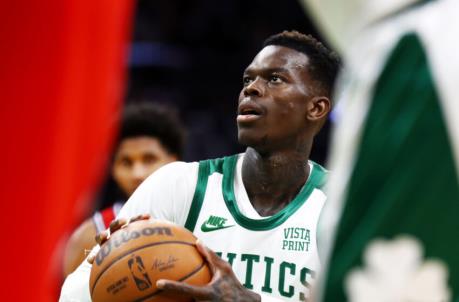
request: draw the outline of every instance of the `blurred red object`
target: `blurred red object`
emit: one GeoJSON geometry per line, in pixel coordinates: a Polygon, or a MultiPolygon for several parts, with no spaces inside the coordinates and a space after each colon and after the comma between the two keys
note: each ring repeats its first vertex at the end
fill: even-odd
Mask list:
{"type": "Polygon", "coordinates": [[[91,197],[101,177],[115,133],[113,122],[121,104],[124,89],[128,42],[131,30],[134,0],[83,0],[73,1],[51,0],[46,1],[30,0],[26,1],[3,1],[0,5],[0,86],[1,104],[0,110],[1,156],[2,164],[0,186],[1,197],[0,208],[2,278],[1,283],[1,295],[3,301],[56,301],[59,282],[53,275],[52,268],[56,267],[58,242],[86,213],[91,197]]]}

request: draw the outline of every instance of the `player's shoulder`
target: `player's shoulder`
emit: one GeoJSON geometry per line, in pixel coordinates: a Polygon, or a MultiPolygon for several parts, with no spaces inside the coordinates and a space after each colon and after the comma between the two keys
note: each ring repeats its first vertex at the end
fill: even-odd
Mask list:
{"type": "Polygon", "coordinates": [[[195,161],[191,162],[180,161],[176,161],[167,164],[161,167],[158,171],[162,170],[167,171],[183,171],[197,168],[199,164],[200,163],[195,161]]]}
{"type": "Polygon", "coordinates": [[[223,173],[226,170],[232,170],[240,155],[236,154],[237,155],[228,156],[224,157],[191,162],[177,161],[163,166],[147,178],[144,184],[154,184],[186,186],[195,186],[200,173],[203,175],[207,173],[209,175],[215,172],[223,173]]]}
{"type": "Polygon", "coordinates": [[[199,168],[199,162],[188,162],[176,161],[163,166],[157,170],[152,174],[141,184],[133,195],[138,195],[137,191],[143,194],[148,194],[153,190],[157,192],[162,192],[190,188],[194,188],[197,181],[199,168]],[[163,188],[160,190],[157,188],[163,188]]]}
{"type": "Polygon", "coordinates": [[[199,168],[199,162],[190,162],[176,161],[163,166],[153,173],[150,177],[159,177],[163,178],[165,177],[176,178],[180,178],[187,177],[191,174],[196,174],[199,168]]]}
{"type": "Polygon", "coordinates": [[[154,217],[175,221],[173,215],[174,205],[180,203],[180,208],[190,200],[190,203],[197,184],[199,164],[196,162],[173,162],[162,167],[149,176],[135,191],[121,210],[118,217],[129,218],[136,215],[144,213],[150,213],[154,217]]]}

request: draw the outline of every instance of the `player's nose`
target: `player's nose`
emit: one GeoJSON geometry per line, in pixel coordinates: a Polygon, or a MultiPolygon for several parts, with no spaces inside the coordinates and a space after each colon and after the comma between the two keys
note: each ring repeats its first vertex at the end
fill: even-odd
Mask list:
{"type": "Polygon", "coordinates": [[[145,178],[149,176],[149,169],[140,163],[136,163],[133,167],[132,172],[132,178],[136,180],[137,181],[142,182],[145,178]]]}
{"type": "Polygon", "coordinates": [[[243,92],[245,97],[250,96],[256,96],[258,97],[263,96],[264,92],[263,80],[258,77],[246,86],[244,88],[243,92]]]}

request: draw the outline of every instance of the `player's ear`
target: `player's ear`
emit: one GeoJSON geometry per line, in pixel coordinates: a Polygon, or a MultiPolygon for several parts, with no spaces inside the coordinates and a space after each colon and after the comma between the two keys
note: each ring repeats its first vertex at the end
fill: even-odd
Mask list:
{"type": "Polygon", "coordinates": [[[329,112],[330,112],[331,108],[331,102],[329,98],[325,96],[315,96],[309,101],[308,105],[307,118],[312,121],[320,120],[326,117],[329,112]]]}

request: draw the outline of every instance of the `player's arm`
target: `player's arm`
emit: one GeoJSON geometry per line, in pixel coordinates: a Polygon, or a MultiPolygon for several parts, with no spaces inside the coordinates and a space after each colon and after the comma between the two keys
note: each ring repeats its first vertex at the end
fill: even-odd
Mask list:
{"type": "Polygon", "coordinates": [[[64,255],[63,272],[64,277],[65,277],[74,271],[82,262],[87,256],[96,243],[95,239],[96,233],[96,228],[92,219],[91,218],[86,220],[76,229],[67,242],[64,255]]]}
{"type": "MultiPolygon", "coordinates": [[[[62,287],[61,294],[58,302],[91,302],[91,299],[89,289],[89,277],[92,265],[89,262],[85,260],[78,267],[74,272],[67,276],[64,283],[62,287]]],[[[100,246],[96,245],[91,252],[89,256],[95,255],[99,251],[99,247],[100,246]]]]}
{"type": "Polygon", "coordinates": [[[117,217],[127,219],[143,214],[149,214],[152,218],[166,220],[181,226],[185,224],[191,204],[196,186],[198,175],[199,163],[193,163],[175,162],[164,166],[148,177],[137,189],[123,207],[117,217]]]}
{"type": "MultiPolygon", "coordinates": [[[[180,225],[184,225],[190,208],[192,199],[197,181],[198,167],[198,163],[191,163],[175,162],[162,167],[149,177],[141,184],[121,210],[118,217],[127,219],[144,214],[148,214],[155,218],[168,220],[180,225]]],[[[83,301],[91,301],[89,293],[89,278],[91,266],[87,261],[83,261],[83,263],[71,274],[67,278],[62,288],[60,302],[83,301]]],[[[90,253],[95,254],[98,250],[98,246],[90,253]]]]}

